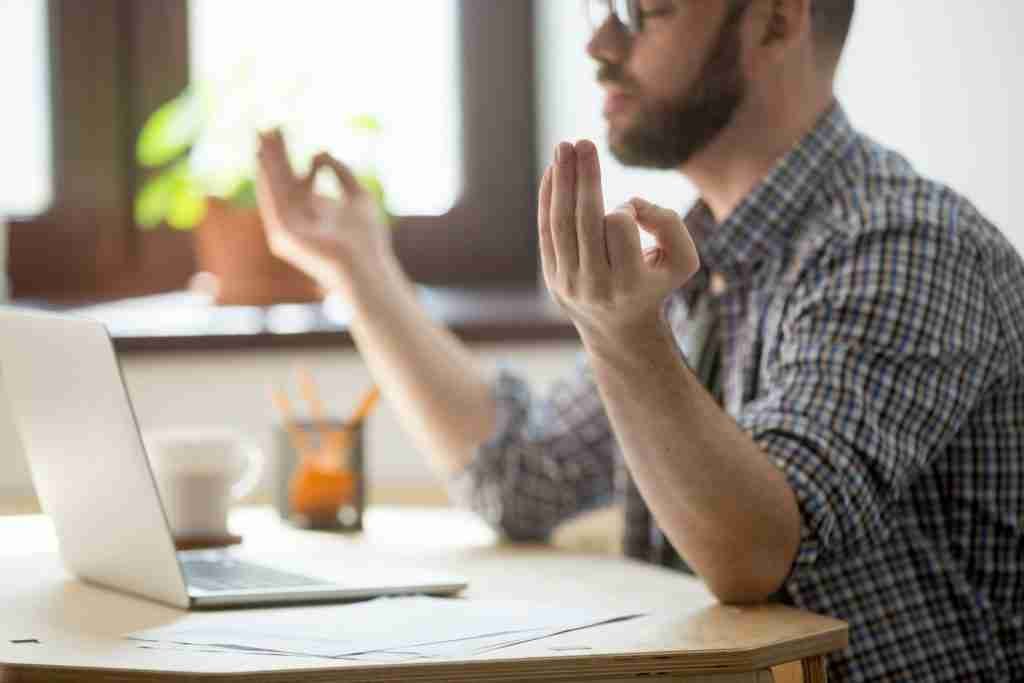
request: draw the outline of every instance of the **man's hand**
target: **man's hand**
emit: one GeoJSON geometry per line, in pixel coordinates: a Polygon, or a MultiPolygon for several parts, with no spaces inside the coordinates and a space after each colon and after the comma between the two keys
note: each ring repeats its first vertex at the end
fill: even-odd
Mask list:
{"type": "Polygon", "coordinates": [[[594,144],[584,139],[575,145],[560,143],[556,149],[556,160],[548,168],[541,183],[538,222],[543,271],[548,288],[573,321],[587,347],[607,350],[635,339],[636,334],[655,329],[660,323],[661,306],[668,294],[688,281],[699,270],[699,257],[691,238],[678,214],[635,197],[612,213],[605,215],[599,162],[594,144]],[[656,237],[657,246],[642,251],[637,226],[656,237]]]}
{"type": "Polygon", "coordinates": [[[300,178],[294,173],[287,157],[284,139],[278,130],[261,135],[258,154],[257,199],[267,232],[268,243],[273,253],[304,271],[329,290],[342,287],[357,267],[371,273],[379,266],[378,261],[390,255],[390,231],[383,221],[373,197],[359,182],[349,168],[325,152],[317,155],[308,174],[300,178]],[[341,186],[343,197],[339,200],[316,195],[312,188],[317,171],[325,167],[331,170],[341,186]]]}

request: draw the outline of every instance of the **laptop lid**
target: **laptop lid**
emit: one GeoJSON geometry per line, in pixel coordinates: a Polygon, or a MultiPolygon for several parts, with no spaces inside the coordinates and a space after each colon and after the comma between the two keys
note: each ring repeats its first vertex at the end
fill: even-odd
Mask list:
{"type": "Polygon", "coordinates": [[[0,308],[0,376],[14,423],[20,434],[39,501],[54,523],[65,567],[83,579],[187,609],[189,599],[169,529],[109,335],[102,324],[86,319],[0,308]]]}

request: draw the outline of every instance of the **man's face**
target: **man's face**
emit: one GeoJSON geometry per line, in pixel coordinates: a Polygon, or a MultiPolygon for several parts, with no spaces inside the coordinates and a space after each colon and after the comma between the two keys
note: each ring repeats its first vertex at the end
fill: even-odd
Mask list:
{"type": "Polygon", "coordinates": [[[707,145],[728,125],[744,97],[745,85],[740,65],[741,48],[740,21],[747,2],[695,0],[638,0],[644,17],[642,31],[631,37],[613,20],[598,28],[587,49],[599,63],[598,80],[608,93],[604,112],[608,123],[609,145],[614,156],[625,165],[668,169],[680,167],[707,145]]]}

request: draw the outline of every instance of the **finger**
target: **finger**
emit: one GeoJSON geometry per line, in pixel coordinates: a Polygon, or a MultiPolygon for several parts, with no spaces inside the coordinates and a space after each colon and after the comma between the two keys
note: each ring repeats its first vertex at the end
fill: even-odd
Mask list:
{"type": "Polygon", "coordinates": [[[314,159],[306,175],[301,179],[299,187],[300,190],[299,195],[304,199],[299,204],[299,209],[309,218],[313,218],[317,215],[318,199],[315,194],[315,182],[319,167],[314,159]]]}
{"type": "Polygon", "coordinates": [[[282,189],[293,187],[298,181],[289,161],[283,135],[279,129],[275,129],[260,136],[260,143],[257,155],[259,161],[265,170],[268,182],[277,188],[282,189]]]}
{"type": "Polygon", "coordinates": [[[542,179],[540,187],[538,206],[538,219],[539,241],[543,271],[546,280],[550,286],[551,279],[557,271],[557,263],[550,219],[552,192],[552,176],[553,170],[550,164],[546,170],[542,179]]]}
{"type": "Polygon", "coordinates": [[[555,248],[555,257],[558,261],[558,274],[563,277],[572,277],[579,268],[579,247],[576,240],[576,154],[571,144],[562,141],[555,149],[555,170],[552,176],[551,213],[551,232],[555,248]]]}
{"type": "Polygon", "coordinates": [[[348,197],[354,199],[365,195],[366,191],[349,167],[326,152],[322,152],[314,158],[312,173],[315,174],[320,168],[325,167],[329,168],[335,176],[340,184],[343,191],[348,197]]]}
{"type": "Polygon", "coordinates": [[[665,265],[674,271],[686,272],[688,277],[699,269],[699,258],[692,239],[681,218],[676,212],[638,198],[633,198],[629,202],[636,211],[638,226],[656,238],[658,248],[645,253],[645,260],[651,265],[656,266],[665,265]]]}
{"type": "Polygon", "coordinates": [[[304,195],[310,197],[312,196],[316,177],[318,171],[318,167],[314,159],[310,164],[309,169],[304,177],[300,180],[300,185],[304,195]]]}
{"type": "Polygon", "coordinates": [[[610,271],[604,236],[604,203],[601,182],[600,166],[596,147],[588,140],[580,140],[575,147],[577,187],[575,208],[577,237],[579,251],[580,271],[596,278],[607,278],[610,271]]]}
{"type": "Polygon", "coordinates": [[[622,280],[627,280],[636,274],[640,267],[641,261],[641,247],[637,225],[636,213],[631,205],[625,204],[606,216],[604,220],[605,224],[605,238],[608,257],[613,275],[620,276],[622,280]]]}
{"type": "Polygon", "coordinates": [[[257,163],[256,176],[256,194],[258,206],[265,219],[268,229],[275,230],[282,222],[283,213],[279,194],[274,189],[267,176],[262,159],[257,163]]]}

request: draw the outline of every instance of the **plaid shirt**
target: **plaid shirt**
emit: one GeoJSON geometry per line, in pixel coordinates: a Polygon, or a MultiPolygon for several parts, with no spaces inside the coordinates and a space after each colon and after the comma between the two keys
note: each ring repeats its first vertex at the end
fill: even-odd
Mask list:
{"type": "MultiPolygon", "coordinates": [[[[717,224],[700,201],[686,219],[702,257],[703,271],[666,301],[665,316],[692,365],[707,318],[720,322],[722,405],[787,477],[802,510],[801,541],[793,569],[779,597],[790,604],[850,622],[851,648],[828,659],[832,680],[1005,680],[1024,675],[1024,263],[1008,241],[965,200],[943,186],[919,177],[905,160],[857,133],[836,104],[723,223],[717,224]],[[709,289],[708,269],[724,276],[723,291],[709,289]],[[714,315],[694,315],[703,306],[714,315]]],[[[575,372],[538,400],[508,367],[501,368],[494,385],[500,408],[500,426],[466,470],[451,480],[451,493],[512,539],[545,539],[556,525],[576,514],[626,498],[626,553],[658,562],[680,565],[629,478],[584,355],[575,372]]]]}

